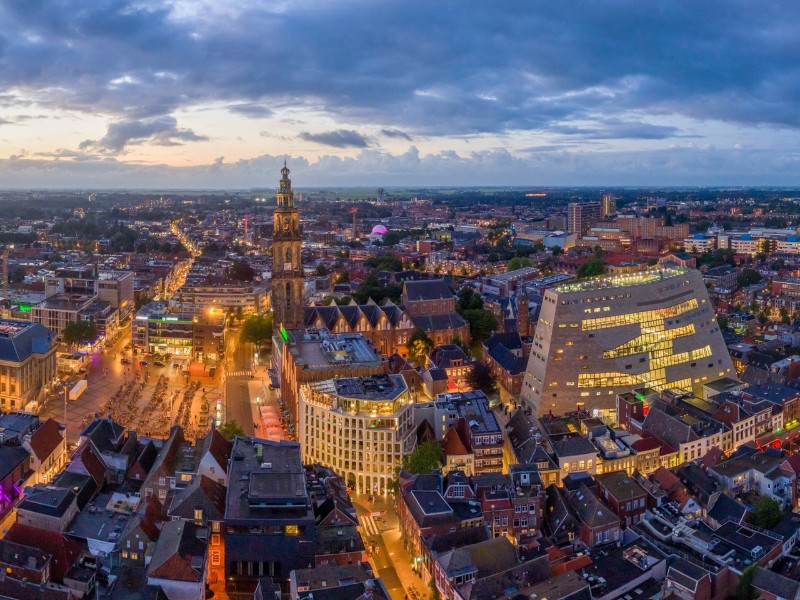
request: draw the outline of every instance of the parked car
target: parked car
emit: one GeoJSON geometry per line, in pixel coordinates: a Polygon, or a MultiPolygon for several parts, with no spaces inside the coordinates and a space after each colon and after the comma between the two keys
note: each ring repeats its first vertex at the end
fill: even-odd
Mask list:
{"type": "Polygon", "coordinates": [[[145,367],[149,365],[149,362],[146,360],[141,360],[139,363],[140,366],[145,367]]]}
{"type": "Polygon", "coordinates": [[[123,357],[120,362],[123,364],[127,365],[132,363],[131,359],[127,358],[128,357],[123,357]]]}
{"type": "Polygon", "coordinates": [[[164,367],[165,365],[165,363],[161,361],[154,361],[154,366],[159,367],[164,367]]]}

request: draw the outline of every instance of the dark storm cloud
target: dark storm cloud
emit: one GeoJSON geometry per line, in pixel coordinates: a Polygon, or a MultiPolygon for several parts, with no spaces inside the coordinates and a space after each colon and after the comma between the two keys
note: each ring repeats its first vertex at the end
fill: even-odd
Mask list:
{"type": "Polygon", "coordinates": [[[336,118],[419,134],[448,135],[547,128],[596,114],[675,114],[747,124],[800,127],[800,96],[798,20],[790,16],[792,3],[776,1],[754,4],[743,0],[659,3],[619,0],[605,2],[476,4],[466,10],[454,0],[435,3],[406,1],[333,3],[316,1],[290,3],[278,10],[272,2],[233,3],[225,19],[180,20],[164,2],[135,0],[7,0],[0,2],[0,87],[36,92],[40,102],[128,118],[152,118],[193,103],[216,100],[241,103],[243,113],[287,104],[312,106],[336,118]]]}
{"type": "Polygon", "coordinates": [[[185,142],[206,141],[208,138],[196,134],[188,129],[181,129],[177,127],[177,121],[170,116],[144,120],[127,120],[114,122],[109,125],[105,136],[98,140],[86,140],[80,143],[80,149],[92,149],[114,153],[122,151],[127,145],[140,144],[146,141],[157,145],[168,146],[180,145],[185,142]]]}
{"type": "Polygon", "coordinates": [[[299,134],[300,139],[311,142],[327,146],[338,148],[365,148],[369,146],[369,140],[364,136],[356,131],[340,129],[340,130],[318,133],[303,132],[299,134]]]}

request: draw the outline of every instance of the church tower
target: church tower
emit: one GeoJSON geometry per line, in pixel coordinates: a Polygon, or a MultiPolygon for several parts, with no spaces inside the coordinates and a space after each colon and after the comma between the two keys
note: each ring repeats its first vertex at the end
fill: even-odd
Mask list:
{"type": "Polygon", "coordinates": [[[290,172],[285,163],[281,173],[280,186],[277,195],[277,206],[274,212],[273,260],[272,281],[272,305],[274,316],[274,326],[289,329],[303,328],[304,323],[305,308],[304,291],[304,276],[301,255],[301,237],[298,212],[294,205],[294,197],[289,176],[290,172]]]}

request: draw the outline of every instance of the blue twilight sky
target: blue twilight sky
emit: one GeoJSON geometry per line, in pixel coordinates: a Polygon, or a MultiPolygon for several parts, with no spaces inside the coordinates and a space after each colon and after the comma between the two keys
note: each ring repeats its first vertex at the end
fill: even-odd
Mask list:
{"type": "Polygon", "coordinates": [[[800,185],[800,9],[795,1],[695,1],[587,0],[583,2],[362,0],[0,0],[0,187],[273,187],[285,153],[297,185],[800,185]]]}

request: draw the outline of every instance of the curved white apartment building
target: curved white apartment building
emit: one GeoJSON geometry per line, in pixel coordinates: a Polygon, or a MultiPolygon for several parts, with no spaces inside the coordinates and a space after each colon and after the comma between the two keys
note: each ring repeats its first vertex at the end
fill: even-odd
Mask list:
{"type": "Polygon", "coordinates": [[[413,450],[414,438],[413,402],[406,382],[401,375],[374,375],[363,377],[341,378],[307,384],[300,387],[298,413],[298,431],[303,463],[318,463],[333,468],[359,493],[385,494],[404,456],[413,450]]]}

